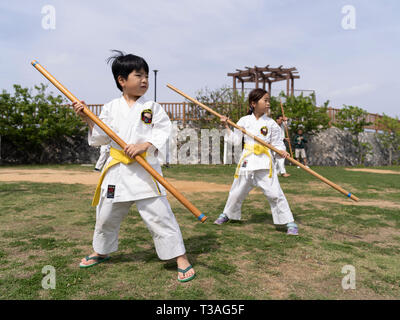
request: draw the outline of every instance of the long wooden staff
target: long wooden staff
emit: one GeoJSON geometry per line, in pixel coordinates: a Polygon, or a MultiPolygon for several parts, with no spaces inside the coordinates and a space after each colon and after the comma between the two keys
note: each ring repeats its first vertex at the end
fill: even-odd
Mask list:
{"type": "MultiPolygon", "coordinates": [[[[287,125],[286,124],[284,120],[284,125],[286,133],[286,135],[288,139],[288,143],[291,156],[293,159],[293,154],[291,144],[290,138],[287,125]]],[[[280,102],[282,114],[282,117],[285,118],[283,105],[281,99],[280,102]]]]}
{"type": "MultiPolygon", "coordinates": [[[[154,169],[153,169],[143,157],[137,154],[134,158],[140,165],[162,185],[178,200],[188,209],[196,216],[199,221],[203,222],[208,218],[202,213],[191,203],[174,187],[168,182],[154,169]]],[[[70,92],[59,82],[42,66],[35,60],[31,62],[34,67],[40,72],[57,88],[72,102],[79,102],[81,101],[70,92]]],[[[96,124],[112,139],[123,149],[124,149],[127,144],[115,133],[95,115],[89,110],[87,106],[84,106],[83,112],[96,124]]]]}
{"type": "MultiPolygon", "coordinates": [[[[355,201],[359,201],[359,199],[355,196],[329,180],[325,178],[309,168],[308,168],[296,160],[291,157],[286,157],[289,161],[298,166],[327,184],[345,195],[351,199],[355,201]]],[[[261,139],[248,132],[243,128],[239,126],[235,123],[228,119],[227,123],[241,131],[242,133],[247,135],[254,139],[260,144],[272,150],[282,156],[282,151],[277,149],[271,145],[267,143],[261,139]]],[[[184,93],[178,89],[168,84],[167,86],[174,91],[191,101],[195,104],[203,108],[214,115],[220,118],[223,116],[212,109],[191,97],[184,93]]]]}

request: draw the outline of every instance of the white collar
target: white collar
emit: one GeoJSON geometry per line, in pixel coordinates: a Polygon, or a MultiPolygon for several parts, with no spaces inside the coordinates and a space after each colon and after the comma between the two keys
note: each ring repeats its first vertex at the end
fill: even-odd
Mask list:
{"type": "Polygon", "coordinates": [[[257,121],[261,119],[263,120],[267,120],[268,118],[266,114],[263,114],[258,120],[255,116],[253,112],[251,115],[252,119],[257,121]]]}
{"type": "Polygon", "coordinates": [[[142,104],[147,100],[145,98],[144,95],[140,97],[136,101],[132,106],[133,107],[129,107],[129,106],[126,100],[123,95],[122,95],[120,99],[121,103],[124,105],[129,109],[133,108],[137,103],[142,104]]]}

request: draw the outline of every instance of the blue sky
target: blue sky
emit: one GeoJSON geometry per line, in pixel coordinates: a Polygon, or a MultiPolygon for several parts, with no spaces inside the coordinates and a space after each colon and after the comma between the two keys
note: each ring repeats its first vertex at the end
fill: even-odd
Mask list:
{"type": "MultiPolygon", "coordinates": [[[[165,0],[129,1],[125,0],[103,1],[69,1],[53,0],[39,1],[18,0],[0,3],[0,89],[11,91],[14,83],[27,87],[46,81],[29,63],[35,58],[75,95],[89,103],[105,103],[120,95],[114,83],[110,68],[105,61],[111,54],[110,49],[117,49],[143,56],[150,65],[151,70],[158,69],[157,84],[157,100],[161,102],[179,102],[183,99],[165,86],[168,82],[194,97],[198,90],[206,87],[213,89],[226,85],[231,86],[233,81],[226,74],[248,66],[273,66],[296,67],[301,78],[295,81],[295,89],[316,90],[318,105],[329,99],[331,107],[340,108],[345,104],[358,106],[372,113],[400,116],[400,108],[397,91],[400,87],[400,79],[397,74],[400,66],[400,2],[395,0],[346,1],[332,0],[258,0],[241,1],[233,0],[165,0]],[[356,11],[356,29],[344,30],[341,23],[344,16],[341,8],[346,5],[353,5],[356,11]],[[47,30],[42,27],[42,7],[51,4],[55,9],[56,24],[54,30],[47,30]]],[[[154,95],[154,77],[150,72],[150,88],[146,96],[152,99],[154,95]]],[[[283,82],[272,86],[272,94],[276,95],[287,85],[283,82]]]]}

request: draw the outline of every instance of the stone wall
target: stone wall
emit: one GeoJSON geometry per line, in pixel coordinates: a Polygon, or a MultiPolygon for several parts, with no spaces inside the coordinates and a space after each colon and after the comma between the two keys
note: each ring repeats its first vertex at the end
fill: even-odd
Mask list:
{"type": "MultiPolygon", "coordinates": [[[[357,150],[353,143],[353,136],[347,131],[332,127],[308,138],[308,142],[306,146],[306,151],[309,165],[328,166],[354,166],[359,164],[357,150]]],[[[376,132],[364,132],[360,134],[360,142],[367,142],[371,145],[372,149],[366,156],[364,162],[364,166],[383,166],[389,164],[389,153],[382,145],[379,141],[376,132]]],[[[201,134],[199,129],[191,129],[196,131],[198,143],[198,151],[201,152],[200,143],[201,134]]],[[[183,144],[189,145],[189,140],[181,141],[178,138],[177,145],[178,151],[183,144]]],[[[392,159],[395,163],[400,161],[400,155],[398,151],[397,153],[392,155],[392,159]]],[[[211,143],[210,145],[210,164],[211,162],[211,143]]],[[[223,150],[220,155],[222,163],[223,150]]],[[[200,153],[198,159],[202,159],[200,153]]]]}
{"type": "MultiPolygon", "coordinates": [[[[330,166],[353,166],[358,164],[358,159],[356,153],[356,149],[352,142],[352,135],[348,132],[332,127],[314,136],[309,137],[306,147],[306,151],[309,165],[330,166]]],[[[68,137],[63,145],[51,144],[46,147],[40,159],[40,163],[55,163],[66,164],[77,163],[75,164],[90,163],[95,164],[99,155],[99,148],[90,147],[87,142],[87,136],[74,139],[68,137]]],[[[379,142],[376,136],[375,132],[365,132],[360,135],[361,142],[369,142],[372,147],[371,153],[366,156],[364,164],[367,166],[375,166],[388,165],[389,154],[379,142]]],[[[182,136],[182,127],[178,127],[174,126],[175,130],[179,131],[174,142],[170,146],[176,143],[177,154],[181,153],[186,150],[189,145],[197,144],[196,152],[199,152],[197,164],[202,161],[201,150],[201,133],[200,129],[190,128],[191,136],[182,136]],[[197,137],[192,136],[196,133],[197,137]],[[184,148],[180,148],[185,144],[184,148]]],[[[24,159],[13,157],[13,150],[2,142],[1,149],[1,163],[6,164],[17,164],[24,163],[24,159]]],[[[209,163],[212,163],[212,144],[210,143],[209,159],[209,163]]],[[[392,155],[394,161],[400,161],[400,153],[392,155]]],[[[223,147],[221,138],[220,157],[222,163],[223,161],[223,147]]],[[[190,163],[196,163],[195,154],[194,157],[190,163]]],[[[170,161],[175,157],[170,156],[170,161]]]]}
{"type": "MultiPolygon", "coordinates": [[[[353,166],[358,164],[358,158],[356,152],[356,148],[352,142],[353,137],[349,132],[332,127],[314,136],[311,136],[307,145],[306,151],[310,165],[331,166],[353,166]]],[[[375,132],[364,132],[360,134],[360,142],[367,142],[372,146],[372,150],[365,158],[364,166],[375,166],[388,165],[388,152],[380,143],[375,132]]]]}
{"type": "MultiPolygon", "coordinates": [[[[77,138],[66,137],[66,141],[62,143],[51,142],[45,146],[43,152],[35,158],[35,163],[50,164],[88,164],[90,163],[95,164],[99,156],[100,149],[88,146],[87,136],[82,137],[75,137],[77,138]]],[[[28,157],[22,157],[18,155],[12,146],[2,139],[0,156],[1,154],[0,163],[3,164],[21,164],[30,163],[27,160],[28,157]]]]}

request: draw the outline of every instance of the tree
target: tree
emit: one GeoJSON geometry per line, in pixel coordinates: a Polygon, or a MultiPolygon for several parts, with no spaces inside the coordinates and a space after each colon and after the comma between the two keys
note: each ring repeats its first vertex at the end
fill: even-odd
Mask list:
{"type": "Polygon", "coordinates": [[[297,133],[298,129],[302,129],[304,134],[312,135],[328,128],[330,119],[327,110],[329,102],[328,100],[321,107],[317,107],[315,103],[315,94],[313,93],[308,96],[303,96],[303,92],[300,96],[288,96],[282,91],[278,97],[271,97],[271,110],[272,118],[282,114],[281,109],[280,101],[282,98],[285,100],[284,107],[285,116],[291,120],[289,128],[289,134],[292,135],[297,133]]]}
{"type": "Polygon", "coordinates": [[[43,159],[44,149],[50,145],[54,146],[59,145],[66,141],[67,137],[73,137],[87,135],[87,129],[83,122],[77,117],[71,108],[65,106],[66,102],[60,95],[56,96],[46,93],[47,86],[43,84],[39,86],[33,86],[36,92],[33,94],[31,89],[23,88],[19,85],[14,85],[14,94],[12,95],[3,90],[0,96],[0,133],[3,145],[9,145],[8,149],[13,151],[15,157],[23,160],[22,162],[28,163],[41,162],[43,159]]]}
{"type": "Polygon", "coordinates": [[[336,118],[337,120],[335,125],[339,128],[344,130],[348,130],[353,136],[352,141],[356,149],[359,164],[363,164],[365,160],[366,155],[372,150],[372,146],[368,142],[366,143],[360,142],[359,137],[360,133],[364,131],[364,127],[372,124],[373,123],[365,121],[368,114],[366,111],[356,106],[345,105],[338,113],[336,118]]]}
{"type": "MultiPolygon", "coordinates": [[[[212,108],[221,115],[229,116],[231,121],[236,122],[247,113],[248,108],[248,104],[245,96],[225,86],[214,90],[211,90],[207,88],[199,90],[196,94],[196,100],[212,108]]],[[[196,106],[191,102],[191,110],[195,110],[196,114],[200,120],[195,124],[202,128],[209,128],[221,127],[220,119],[210,114],[205,110],[200,107],[196,106]]]]}
{"type": "Polygon", "coordinates": [[[388,150],[389,155],[388,162],[389,165],[392,165],[393,159],[393,153],[400,152],[400,123],[398,117],[394,118],[388,116],[383,114],[382,118],[377,121],[380,129],[384,132],[377,134],[378,141],[380,141],[384,147],[388,150]]]}
{"type": "MultiPolygon", "coordinates": [[[[280,98],[286,99],[285,108],[285,115],[292,120],[289,129],[291,133],[296,133],[298,128],[302,127],[304,133],[309,135],[317,133],[322,130],[328,128],[330,119],[327,113],[327,109],[329,101],[325,102],[323,106],[318,108],[315,104],[315,94],[304,97],[303,94],[297,97],[291,96],[287,97],[282,91],[279,97],[271,97],[270,100],[272,118],[281,113],[280,98]]],[[[197,92],[196,99],[201,102],[211,107],[217,112],[223,115],[227,115],[233,122],[237,122],[240,118],[247,114],[248,107],[248,97],[226,87],[213,90],[202,89],[197,92]]],[[[198,106],[196,110],[200,119],[199,124],[200,128],[213,128],[220,126],[220,120],[215,117],[210,115],[198,106]]]]}

